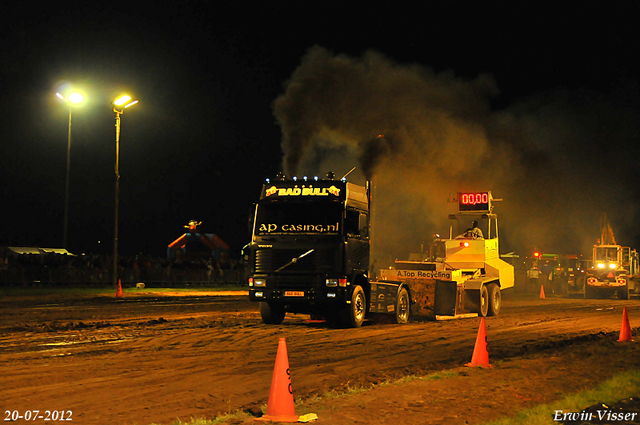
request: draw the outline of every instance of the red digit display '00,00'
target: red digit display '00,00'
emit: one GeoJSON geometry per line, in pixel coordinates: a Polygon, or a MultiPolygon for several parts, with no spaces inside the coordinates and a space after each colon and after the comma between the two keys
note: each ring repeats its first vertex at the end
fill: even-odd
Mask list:
{"type": "Polygon", "coordinates": [[[488,197],[488,193],[471,193],[467,194],[461,194],[461,203],[465,205],[487,204],[489,202],[488,197]]]}

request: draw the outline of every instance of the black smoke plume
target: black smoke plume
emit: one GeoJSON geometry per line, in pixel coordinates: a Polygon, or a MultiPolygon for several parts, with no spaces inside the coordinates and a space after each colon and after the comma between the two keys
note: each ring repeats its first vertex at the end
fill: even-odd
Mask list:
{"type": "Polygon", "coordinates": [[[322,175],[332,169],[338,176],[355,166],[359,168],[348,179],[372,179],[376,188],[373,242],[381,265],[406,256],[430,242],[434,233],[449,233],[448,213],[455,212],[455,204],[446,202],[462,191],[492,191],[495,197],[504,199],[494,208],[500,219],[501,252],[515,250],[524,256],[534,249],[549,252],[588,254],[599,233],[599,216],[607,211],[618,240],[630,246],[638,238],[636,188],[639,166],[637,140],[639,117],[638,110],[612,102],[603,96],[584,90],[573,92],[561,89],[518,101],[501,110],[494,110],[490,103],[500,92],[494,78],[488,75],[467,79],[456,76],[454,72],[437,72],[425,66],[398,63],[379,53],[370,50],[358,58],[334,53],[318,46],[311,48],[285,85],[285,92],[274,101],[274,114],[282,130],[283,167],[287,175],[322,175]]]}

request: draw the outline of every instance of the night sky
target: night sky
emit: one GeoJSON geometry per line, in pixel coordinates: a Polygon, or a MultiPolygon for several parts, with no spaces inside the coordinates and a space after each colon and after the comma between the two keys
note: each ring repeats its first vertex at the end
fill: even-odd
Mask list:
{"type": "MultiPolygon", "coordinates": [[[[72,253],[113,251],[115,118],[110,102],[124,91],[140,101],[122,115],[120,171],[120,253],[130,255],[142,252],[164,257],[167,245],[182,234],[189,219],[202,220],[202,231],[216,234],[231,245],[233,258],[248,241],[247,215],[264,179],[280,171],[343,174],[356,165],[362,180],[369,166],[389,181],[393,163],[407,170],[401,152],[425,160],[405,177],[410,190],[403,191],[401,181],[393,181],[402,196],[390,202],[413,214],[425,209],[411,195],[419,192],[435,205],[458,184],[464,190],[492,189],[505,197],[503,251],[531,249],[577,251],[596,241],[599,215],[606,212],[621,243],[640,247],[639,141],[640,109],[639,72],[640,8],[632,2],[520,2],[515,10],[513,2],[318,2],[285,1],[235,2],[181,0],[170,2],[21,2],[4,10],[1,34],[2,126],[0,130],[0,246],[62,247],[67,144],[68,107],[54,96],[61,84],[70,83],[85,92],[88,104],[73,110],[68,248],[72,253]],[[450,158],[460,155],[460,162],[469,161],[469,152],[476,152],[477,164],[457,169],[450,158]],[[369,141],[382,132],[388,139],[373,148],[369,141]],[[418,152],[409,139],[424,135],[418,152]],[[369,151],[378,154],[371,163],[363,160],[369,151]],[[430,127],[414,124],[431,119],[430,127]]],[[[424,222],[409,232],[431,232],[442,225],[431,209],[424,222]]]]}

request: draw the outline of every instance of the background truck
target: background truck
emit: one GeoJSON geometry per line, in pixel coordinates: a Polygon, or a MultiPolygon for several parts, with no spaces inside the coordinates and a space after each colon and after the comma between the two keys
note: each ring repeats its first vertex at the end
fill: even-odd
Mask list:
{"type": "Polygon", "coordinates": [[[619,299],[629,299],[631,294],[638,295],[640,291],[639,278],[640,278],[639,257],[637,251],[617,244],[612,230],[605,214],[601,223],[601,237],[598,244],[594,245],[591,267],[587,270],[584,291],[584,295],[586,299],[601,298],[611,298],[615,293],[619,299]]]}
{"type": "Polygon", "coordinates": [[[536,251],[533,255],[533,266],[541,271],[540,282],[544,287],[546,294],[566,295],[571,291],[575,292],[579,289],[582,294],[584,283],[584,271],[580,266],[580,256],[576,254],[565,254],[543,253],[536,251]]]}
{"type": "Polygon", "coordinates": [[[486,239],[474,239],[470,236],[437,240],[434,244],[434,256],[421,261],[399,262],[400,267],[376,279],[368,274],[370,251],[369,231],[370,221],[370,188],[347,182],[345,178],[336,181],[330,172],[327,179],[278,179],[264,183],[259,201],[255,206],[250,224],[252,241],[247,246],[249,269],[249,296],[251,301],[259,302],[262,321],[267,324],[281,324],[287,312],[307,314],[349,327],[359,327],[367,315],[383,314],[391,316],[396,323],[406,323],[413,312],[433,317],[471,312],[481,315],[498,314],[500,307],[500,289],[513,286],[513,267],[499,259],[498,250],[497,219],[492,213],[491,194],[486,192],[475,202],[461,203],[459,215],[468,217],[475,215],[488,221],[488,235],[486,239]]]}
{"type": "Polygon", "coordinates": [[[561,268],[559,272],[559,282],[557,286],[561,295],[569,294],[582,293],[586,279],[586,270],[588,267],[589,261],[582,258],[582,256],[577,254],[565,254],[560,256],[560,260],[561,268]]]}

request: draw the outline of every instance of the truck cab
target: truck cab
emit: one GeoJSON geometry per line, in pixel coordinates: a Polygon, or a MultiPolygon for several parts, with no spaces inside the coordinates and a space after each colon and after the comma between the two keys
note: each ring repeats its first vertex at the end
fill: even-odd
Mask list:
{"type": "Polygon", "coordinates": [[[278,324],[282,322],[287,312],[315,315],[338,321],[342,320],[359,326],[366,312],[366,298],[370,289],[367,278],[369,263],[369,195],[366,187],[347,182],[346,179],[337,180],[330,177],[326,179],[311,178],[269,180],[263,185],[259,202],[254,207],[251,222],[251,241],[248,246],[249,262],[249,296],[251,301],[259,302],[262,321],[268,324],[278,324]]]}

